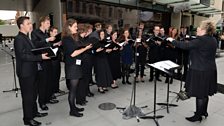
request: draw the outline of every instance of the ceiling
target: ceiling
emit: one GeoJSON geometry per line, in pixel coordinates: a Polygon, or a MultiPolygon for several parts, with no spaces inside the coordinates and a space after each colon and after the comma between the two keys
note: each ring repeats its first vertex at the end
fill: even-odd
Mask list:
{"type": "Polygon", "coordinates": [[[12,10],[27,11],[32,11],[36,5],[37,5],[40,0],[1,0],[0,9],[1,10],[12,10]]]}

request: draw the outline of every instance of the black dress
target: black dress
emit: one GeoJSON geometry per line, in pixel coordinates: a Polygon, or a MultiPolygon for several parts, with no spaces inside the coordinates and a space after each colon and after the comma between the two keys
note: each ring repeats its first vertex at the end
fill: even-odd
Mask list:
{"type": "MultiPolygon", "coordinates": [[[[105,50],[102,51],[97,53],[96,51],[95,55],[95,59],[94,57],[96,63],[95,68],[96,76],[96,80],[98,87],[108,87],[112,84],[113,80],[113,79],[110,68],[107,57],[108,57],[108,56],[105,51],[105,50]]],[[[104,39],[103,41],[99,41],[101,47],[105,45],[106,41],[104,39]]]]}
{"type": "Polygon", "coordinates": [[[193,40],[189,42],[179,42],[175,41],[173,42],[174,46],[184,49],[190,50],[189,51],[189,69],[187,75],[185,86],[186,86],[186,90],[189,96],[200,98],[202,98],[213,95],[217,92],[217,73],[215,59],[217,45],[216,41],[214,37],[207,35],[203,35],[205,36],[200,36],[193,40]]]}
{"type": "Polygon", "coordinates": [[[113,80],[117,80],[117,79],[121,78],[122,73],[121,72],[121,61],[120,63],[121,57],[120,50],[118,49],[119,50],[114,50],[108,54],[108,59],[112,75],[113,79],[113,80]]]}
{"type": "Polygon", "coordinates": [[[79,55],[75,57],[71,57],[71,55],[73,52],[81,47],[81,44],[77,41],[75,41],[72,37],[68,36],[69,37],[64,37],[62,40],[64,51],[65,68],[65,78],[68,79],[80,79],[82,76],[82,66],[81,68],[82,62],[82,57],[83,56],[79,55]],[[81,65],[80,63],[81,60],[81,65]]]}

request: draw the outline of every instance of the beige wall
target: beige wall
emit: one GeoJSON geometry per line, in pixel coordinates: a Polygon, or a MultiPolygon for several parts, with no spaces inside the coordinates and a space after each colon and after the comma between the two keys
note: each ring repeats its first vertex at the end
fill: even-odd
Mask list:
{"type": "Polygon", "coordinates": [[[199,26],[201,21],[209,19],[207,17],[199,16],[195,15],[194,18],[194,25],[193,23],[194,27],[198,27],[199,26]]]}
{"type": "Polygon", "coordinates": [[[180,28],[181,24],[181,13],[172,13],[171,16],[171,26],[173,27],[180,28]]]}
{"type": "Polygon", "coordinates": [[[33,18],[33,22],[37,24],[37,28],[39,25],[38,21],[41,16],[46,16],[50,14],[48,13],[52,13],[54,15],[53,20],[54,18],[53,22],[54,26],[58,27],[59,29],[59,31],[61,31],[62,25],[62,13],[61,4],[60,0],[40,0],[40,1],[36,7],[34,8],[32,18],[33,18]]]}
{"type": "MultiPolygon", "coordinates": [[[[223,4],[222,0],[214,0],[214,5],[211,5],[211,7],[213,7],[217,9],[222,10],[222,4],[223,4]]],[[[218,14],[214,15],[211,17],[209,18],[212,20],[216,23],[221,19],[221,14],[218,14]]]]}
{"type": "Polygon", "coordinates": [[[192,22],[190,21],[192,21],[192,17],[191,14],[186,14],[184,13],[182,17],[182,21],[181,25],[186,27],[190,26],[192,22]]]}
{"type": "MultiPolygon", "coordinates": [[[[211,19],[212,20],[216,23],[221,19],[221,14],[214,15],[209,18],[203,17],[204,16],[199,16],[195,15],[194,18],[194,24],[191,24],[192,18],[191,19],[191,14],[186,14],[190,16],[188,17],[184,17],[182,20],[182,25],[185,26],[194,25],[194,27],[195,27],[199,26],[200,22],[207,19],[211,19]]],[[[171,26],[177,27],[177,28],[181,26],[180,21],[181,23],[181,14],[179,13],[172,13],[171,18],[171,26]]],[[[222,0],[215,0],[214,3],[215,4],[210,6],[213,7],[217,9],[222,10],[222,0]]]]}

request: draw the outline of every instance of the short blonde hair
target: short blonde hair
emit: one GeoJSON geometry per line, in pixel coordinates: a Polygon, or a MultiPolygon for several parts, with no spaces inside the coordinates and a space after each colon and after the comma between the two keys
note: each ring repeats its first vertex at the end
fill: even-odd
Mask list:
{"type": "Polygon", "coordinates": [[[213,35],[215,33],[216,29],[214,22],[210,20],[204,20],[206,21],[202,21],[200,25],[200,28],[206,31],[206,34],[211,35],[213,35]]]}

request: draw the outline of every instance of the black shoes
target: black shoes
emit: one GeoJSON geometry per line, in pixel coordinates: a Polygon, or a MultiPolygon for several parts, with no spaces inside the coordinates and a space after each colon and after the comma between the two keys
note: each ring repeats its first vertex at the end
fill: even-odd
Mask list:
{"type": "Polygon", "coordinates": [[[86,95],[89,97],[94,97],[94,94],[91,92],[90,92],[86,95]]]}
{"type": "Polygon", "coordinates": [[[31,119],[33,120],[25,121],[24,120],[24,125],[35,126],[40,126],[41,124],[42,123],[35,120],[31,119]]]}
{"type": "Polygon", "coordinates": [[[70,111],[70,116],[81,117],[83,116],[83,114],[78,112],[79,111],[70,111]]]}
{"type": "Polygon", "coordinates": [[[207,112],[201,115],[206,117],[205,118],[209,117],[208,116],[208,113],[207,112]]]}
{"type": "Polygon", "coordinates": [[[152,82],[153,80],[153,78],[151,78],[150,77],[149,82],[152,82]]]}
{"type": "Polygon", "coordinates": [[[105,92],[102,88],[102,90],[98,88],[98,92],[102,94],[106,93],[105,92]]]}
{"type": "Polygon", "coordinates": [[[163,81],[161,79],[157,78],[156,80],[160,82],[163,81]]]}
{"type": "Polygon", "coordinates": [[[56,99],[56,97],[54,93],[51,97],[51,99],[56,99]]]}
{"type": "Polygon", "coordinates": [[[86,102],[84,101],[80,101],[76,102],[77,105],[86,106],[86,102]]]}
{"type": "Polygon", "coordinates": [[[40,104],[41,111],[42,110],[48,110],[49,108],[45,105],[47,104],[40,104]]]}
{"type": "Polygon", "coordinates": [[[59,102],[59,101],[55,99],[52,99],[47,102],[50,104],[55,104],[59,102]]]}
{"type": "Polygon", "coordinates": [[[57,93],[62,94],[64,94],[66,92],[59,89],[57,92],[57,93]]]}
{"type": "Polygon", "coordinates": [[[110,91],[106,88],[103,88],[103,89],[105,92],[110,91]]]}
{"type": "Polygon", "coordinates": [[[35,117],[44,117],[48,115],[48,113],[43,113],[37,112],[35,115],[35,117]]]}
{"type": "Polygon", "coordinates": [[[127,81],[125,82],[130,85],[131,85],[131,82],[127,81]]]}
{"type": "Polygon", "coordinates": [[[75,108],[76,111],[80,112],[84,111],[84,108],[80,108],[76,107],[75,108]]]}
{"type": "Polygon", "coordinates": [[[165,83],[168,83],[168,81],[170,85],[171,84],[173,83],[173,79],[170,79],[170,83],[168,78],[167,80],[166,78],[165,83]]]}
{"type": "Polygon", "coordinates": [[[193,122],[200,121],[201,123],[202,117],[198,115],[195,115],[191,117],[186,117],[185,119],[191,122],[193,122]]]}

